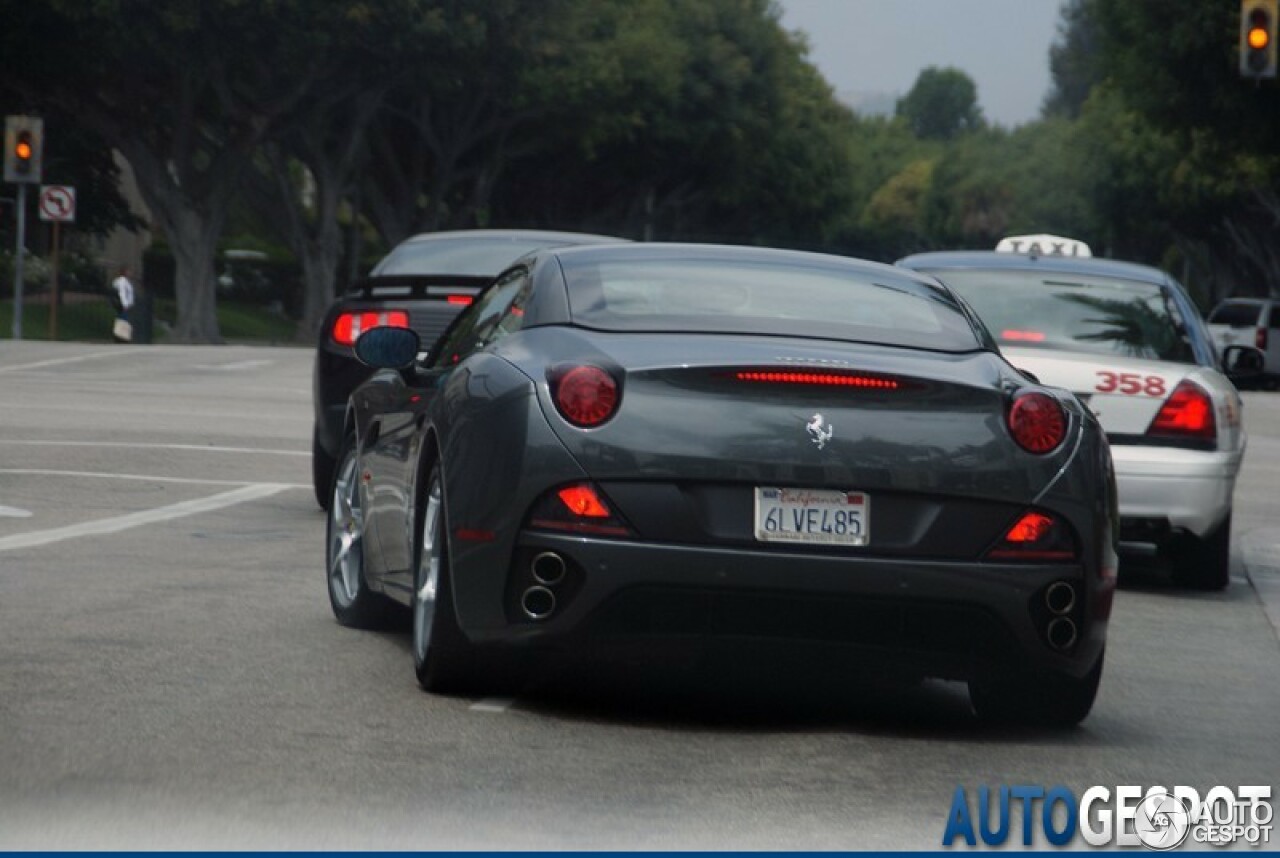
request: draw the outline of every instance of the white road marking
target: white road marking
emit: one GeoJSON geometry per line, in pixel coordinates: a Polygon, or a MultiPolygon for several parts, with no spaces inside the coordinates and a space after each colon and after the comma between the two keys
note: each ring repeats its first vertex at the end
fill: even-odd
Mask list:
{"type": "Polygon", "coordinates": [[[117,356],[134,353],[139,350],[122,347],[108,351],[96,352],[77,356],[45,360],[31,363],[0,367],[0,373],[9,373],[81,361],[110,356],[117,356]]]}
{"type": "Polygon", "coordinates": [[[308,451],[261,448],[251,448],[188,444],[159,444],[127,442],[80,441],[26,440],[14,440],[0,439],[0,444],[35,446],[74,447],[96,447],[181,450],[253,454],[267,454],[306,457],[312,455],[308,451]]]}
{"type": "Polygon", "coordinates": [[[96,478],[110,478],[127,480],[161,482],[198,485],[227,486],[268,485],[277,486],[283,489],[312,488],[304,484],[271,483],[267,484],[249,483],[243,480],[227,480],[187,478],[105,472],[89,472],[48,469],[15,469],[0,469],[0,474],[79,477],[96,478]]]}
{"type": "MultiPolygon", "coordinates": [[[[275,422],[287,422],[300,427],[299,431],[308,431],[312,418],[308,405],[308,410],[304,416],[289,414],[275,414],[264,411],[252,412],[234,412],[224,411],[218,412],[172,409],[147,408],[146,416],[171,416],[189,418],[206,418],[210,420],[233,420],[260,423],[268,421],[275,422]]],[[[126,414],[137,417],[137,407],[130,403],[122,401],[116,403],[94,405],[93,410],[98,416],[126,414]]],[[[83,415],[86,409],[84,405],[63,405],[22,403],[21,408],[27,412],[58,411],[72,412],[83,415]]]]}
{"type": "Polygon", "coordinates": [[[204,370],[227,371],[234,371],[245,370],[268,365],[275,361],[264,359],[254,359],[222,364],[206,364],[192,365],[194,369],[204,370]]]}
{"type": "Polygon", "coordinates": [[[507,697],[491,697],[482,699],[473,704],[469,707],[471,711],[490,713],[505,713],[514,703],[516,699],[507,697]]]}
{"type": "Polygon", "coordinates": [[[37,547],[79,537],[112,534],[143,525],[161,522],[219,509],[271,496],[293,487],[285,484],[262,483],[242,486],[237,489],[207,497],[175,503],[171,505],[74,525],[0,538],[0,551],[37,547]]]}
{"type": "Polygon", "coordinates": [[[33,516],[30,511],[18,508],[0,505],[0,517],[19,518],[27,518],[33,516]]]}

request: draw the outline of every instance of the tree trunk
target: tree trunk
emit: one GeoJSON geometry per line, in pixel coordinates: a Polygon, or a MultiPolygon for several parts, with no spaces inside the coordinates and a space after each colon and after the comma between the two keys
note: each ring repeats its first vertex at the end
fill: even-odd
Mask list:
{"type": "Polygon", "coordinates": [[[219,329],[216,311],[216,280],[214,260],[217,242],[222,230],[220,219],[203,218],[195,211],[180,212],[173,226],[166,226],[166,232],[176,264],[175,281],[175,294],[177,301],[177,321],[172,337],[179,342],[202,343],[224,343],[219,329]]]}
{"type": "Polygon", "coordinates": [[[305,289],[303,313],[298,328],[298,340],[310,340],[315,338],[328,308],[335,298],[336,275],[341,255],[342,234],[335,217],[331,214],[319,220],[319,227],[311,239],[304,242],[300,259],[304,275],[305,289]]]}
{"type": "MultiPolygon", "coordinates": [[[[223,343],[217,320],[215,262],[216,246],[226,219],[229,203],[229,192],[224,189],[205,194],[202,205],[197,205],[176,183],[172,174],[160,160],[134,141],[123,141],[122,151],[138,178],[139,191],[160,226],[173,254],[176,266],[174,288],[177,305],[177,321],[171,337],[178,342],[201,343],[223,343]]],[[[229,173],[223,173],[223,182],[230,182],[229,173]]]]}

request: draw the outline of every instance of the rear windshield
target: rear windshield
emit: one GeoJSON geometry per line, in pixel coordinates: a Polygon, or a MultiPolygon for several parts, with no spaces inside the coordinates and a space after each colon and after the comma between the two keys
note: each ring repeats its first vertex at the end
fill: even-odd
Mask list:
{"type": "Polygon", "coordinates": [[[1212,311],[1208,320],[1210,324],[1219,324],[1234,327],[1252,327],[1257,326],[1262,307],[1257,304],[1238,302],[1226,302],[1221,304],[1212,311]]]}
{"type": "Polygon", "coordinates": [[[436,239],[406,242],[398,246],[373,269],[372,274],[376,276],[407,275],[451,275],[495,277],[514,261],[529,252],[542,248],[567,243],[563,241],[522,237],[467,237],[451,239],[436,239]]]}
{"type": "Polygon", "coordinates": [[[1194,351],[1183,332],[1182,321],[1169,295],[1157,285],[1128,280],[1052,272],[953,269],[932,272],[969,303],[1001,345],[1195,363],[1194,351]]]}
{"type": "Polygon", "coordinates": [[[585,327],[611,331],[692,332],[792,336],[874,343],[953,352],[973,351],[983,346],[955,297],[935,287],[889,276],[879,283],[865,273],[842,268],[740,260],[650,260],[634,258],[604,262],[564,259],[572,322],[585,327]]]}

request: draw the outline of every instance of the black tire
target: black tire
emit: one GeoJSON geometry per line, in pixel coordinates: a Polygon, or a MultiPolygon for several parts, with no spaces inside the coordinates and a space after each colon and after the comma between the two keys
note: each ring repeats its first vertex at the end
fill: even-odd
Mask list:
{"type": "Polygon", "coordinates": [[[319,439],[319,430],[317,426],[313,431],[312,466],[313,488],[316,500],[321,509],[328,511],[330,507],[332,489],[336,467],[336,461],[322,446],[319,439]]]}
{"type": "Polygon", "coordinates": [[[1095,701],[1103,666],[1104,654],[1100,654],[1095,666],[1082,678],[1058,674],[1036,676],[1025,673],[987,677],[969,682],[971,704],[981,719],[998,724],[1059,728],[1074,727],[1087,717],[1095,701]]]}
{"type": "Polygon", "coordinates": [[[1223,522],[1203,538],[1188,537],[1180,542],[1179,549],[1171,558],[1173,580],[1183,586],[1206,591],[1221,591],[1230,584],[1230,549],[1231,515],[1230,511],[1223,522]]]}
{"type": "Polygon", "coordinates": [[[412,626],[411,648],[417,680],[422,689],[431,693],[480,695],[510,692],[519,685],[521,678],[515,657],[470,642],[460,628],[452,596],[452,576],[448,540],[448,514],[441,468],[437,462],[430,469],[420,498],[418,523],[420,538],[416,540],[414,555],[414,589],[411,600],[412,626]]]}
{"type": "Polygon", "coordinates": [[[363,629],[382,628],[387,621],[390,605],[385,597],[370,590],[365,577],[364,550],[364,517],[359,481],[360,466],[354,436],[349,436],[344,442],[332,483],[326,533],[326,584],[334,617],[344,626],[363,629]]]}
{"type": "Polygon", "coordinates": [[[447,517],[441,468],[437,462],[430,470],[420,500],[419,533],[414,552],[414,588],[411,599],[412,629],[411,648],[417,680],[425,691],[440,693],[460,693],[476,689],[476,677],[472,671],[474,649],[459,628],[452,600],[450,577],[447,517]]]}

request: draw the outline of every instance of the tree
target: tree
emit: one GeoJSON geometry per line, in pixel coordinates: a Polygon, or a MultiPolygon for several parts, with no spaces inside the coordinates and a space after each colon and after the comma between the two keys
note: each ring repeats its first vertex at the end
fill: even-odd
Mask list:
{"type": "Polygon", "coordinates": [[[161,4],[132,0],[86,3],[79,0],[48,0],[40,3],[0,0],[0,15],[6,23],[0,42],[5,79],[34,104],[58,104],[122,153],[134,169],[141,192],[171,248],[176,261],[177,339],[219,342],[215,310],[214,252],[239,178],[253,154],[307,95],[327,59],[299,22],[341,19],[348,28],[361,26],[364,4],[319,6],[300,0],[245,3],[238,0],[190,0],[161,4]]]}
{"type": "Polygon", "coordinates": [[[1062,6],[1057,38],[1050,48],[1049,61],[1051,76],[1051,89],[1042,107],[1044,117],[1057,116],[1073,119],[1077,118],[1093,87],[1102,82],[1099,36],[1093,8],[1094,0],[1068,0],[1062,6]]]}
{"type": "Polygon", "coordinates": [[[1280,222],[1280,156],[1280,89],[1241,79],[1237,70],[1238,4],[1222,1],[1190,4],[1172,16],[1160,3],[1119,0],[1090,0],[1090,9],[1100,36],[1100,67],[1113,89],[1113,96],[1168,144],[1169,157],[1162,163],[1162,174],[1147,176],[1157,186],[1163,206],[1155,212],[1169,226],[1169,239],[1183,259],[1207,259],[1204,270],[1211,278],[1206,301],[1234,291],[1280,291],[1280,256],[1274,250],[1275,223],[1280,222]]]}
{"type": "Polygon", "coordinates": [[[351,203],[369,155],[366,140],[370,128],[386,106],[386,94],[404,75],[402,59],[407,47],[426,31],[439,28],[430,16],[414,15],[415,4],[383,0],[376,15],[361,18],[361,26],[350,26],[345,15],[310,21],[306,36],[326,58],[324,67],[309,87],[311,95],[300,102],[274,137],[263,142],[251,169],[245,173],[245,196],[261,222],[285,243],[302,265],[304,290],[298,338],[310,341],[335,295],[343,238],[338,212],[347,206],[354,231],[360,227],[351,203]]]}
{"type": "Polygon", "coordinates": [[[935,140],[950,140],[960,134],[980,128],[984,123],[977,101],[976,86],[969,76],[956,68],[940,68],[931,66],[921,72],[909,93],[897,102],[896,114],[904,118],[917,137],[935,140]]]}
{"type": "Polygon", "coordinates": [[[506,189],[495,197],[495,211],[506,221],[573,224],[643,238],[692,239],[818,246],[835,238],[852,209],[851,159],[848,143],[854,120],[806,58],[804,44],[781,28],[774,8],[764,0],[632,0],[610,4],[593,3],[594,41],[586,43],[582,82],[591,84],[575,110],[558,119],[554,127],[538,125],[540,146],[512,162],[506,189]]]}

